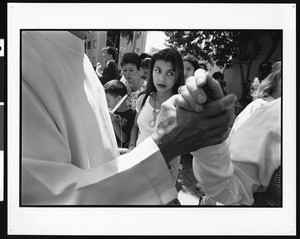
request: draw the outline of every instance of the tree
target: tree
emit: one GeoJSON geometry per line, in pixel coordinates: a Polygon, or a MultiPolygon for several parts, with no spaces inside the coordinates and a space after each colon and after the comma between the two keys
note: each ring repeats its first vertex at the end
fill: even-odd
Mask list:
{"type": "Polygon", "coordinates": [[[252,79],[249,78],[253,61],[261,54],[262,47],[259,41],[265,34],[270,34],[272,42],[270,50],[265,56],[263,61],[267,61],[271,57],[282,37],[281,31],[275,30],[266,31],[268,30],[205,30],[201,31],[165,31],[166,36],[168,36],[167,43],[168,47],[176,47],[182,55],[191,54],[199,59],[207,61],[212,65],[216,64],[218,67],[227,69],[238,63],[241,74],[241,79],[242,95],[239,101],[244,108],[251,100],[251,97],[249,97],[249,93],[252,79]]]}

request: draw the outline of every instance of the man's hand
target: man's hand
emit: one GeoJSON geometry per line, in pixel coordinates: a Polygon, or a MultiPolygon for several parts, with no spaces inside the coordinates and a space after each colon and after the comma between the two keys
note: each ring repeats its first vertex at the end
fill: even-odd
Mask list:
{"type": "Polygon", "coordinates": [[[188,153],[196,150],[200,148],[221,143],[228,137],[230,128],[234,119],[234,104],[236,97],[233,95],[228,95],[224,97],[206,104],[202,112],[187,111],[177,104],[179,102],[185,102],[185,99],[180,95],[175,95],[162,104],[160,113],[158,117],[158,122],[157,129],[151,136],[155,143],[157,144],[167,163],[176,156],[188,153]]]}

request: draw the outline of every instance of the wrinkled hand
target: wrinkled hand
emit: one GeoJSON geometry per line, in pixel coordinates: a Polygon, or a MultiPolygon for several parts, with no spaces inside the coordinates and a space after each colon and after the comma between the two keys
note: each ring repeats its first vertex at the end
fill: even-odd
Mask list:
{"type": "Polygon", "coordinates": [[[176,156],[188,153],[204,147],[221,143],[229,136],[229,129],[233,122],[234,118],[234,108],[233,106],[236,98],[234,95],[230,95],[205,104],[205,106],[201,112],[187,111],[178,105],[178,102],[185,104],[187,104],[186,100],[180,95],[175,95],[162,104],[160,113],[157,120],[158,120],[157,129],[151,136],[155,143],[157,144],[167,163],[176,156]]]}

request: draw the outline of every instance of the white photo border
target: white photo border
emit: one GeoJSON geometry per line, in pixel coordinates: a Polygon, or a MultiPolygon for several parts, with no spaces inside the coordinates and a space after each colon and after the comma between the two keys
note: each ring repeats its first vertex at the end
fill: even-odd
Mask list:
{"type": "Polygon", "coordinates": [[[7,37],[7,84],[8,88],[7,99],[7,150],[7,194],[8,216],[7,220],[8,234],[23,235],[296,235],[296,100],[296,4],[216,4],[190,3],[154,4],[78,3],[7,3],[8,24],[7,37]],[[132,29],[278,29],[283,29],[283,74],[285,80],[283,86],[283,163],[283,208],[239,208],[216,207],[212,208],[190,207],[186,208],[140,207],[111,207],[107,208],[87,207],[19,207],[20,191],[20,146],[20,83],[20,30],[27,29],[124,29],[132,29]]]}

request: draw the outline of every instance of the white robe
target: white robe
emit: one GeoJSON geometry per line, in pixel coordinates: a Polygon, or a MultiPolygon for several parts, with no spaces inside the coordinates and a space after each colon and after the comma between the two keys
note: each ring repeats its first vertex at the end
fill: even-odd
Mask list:
{"type": "Polygon", "coordinates": [[[104,90],[88,58],[84,53],[84,41],[69,32],[60,31],[56,32],[47,31],[43,32],[29,31],[22,31],[22,38],[22,169],[21,173],[22,179],[22,205],[38,205],[99,204],[112,205],[116,204],[131,205],[166,204],[177,196],[168,168],[156,144],[149,138],[142,144],[130,153],[120,156],[119,155],[112,125],[107,107],[104,90]]]}
{"type": "Polygon", "coordinates": [[[202,188],[208,196],[221,203],[227,205],[252,205],[254,201],[253,197],[253,193],[257,191],[259,192],[267,190],[274,172],[281,164],[281,98],[264,104],[258,108],[244,121],[242,125],[232,132],[229,138],[221,144],[207,147],[192,153],[194,157],[193,162],[193,171],[202,188]]]}

